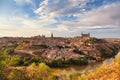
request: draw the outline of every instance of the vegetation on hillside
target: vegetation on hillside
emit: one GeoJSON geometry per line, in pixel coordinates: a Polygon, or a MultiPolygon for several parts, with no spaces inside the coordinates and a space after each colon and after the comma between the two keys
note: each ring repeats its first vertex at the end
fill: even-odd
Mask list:
{"type": "MultiPolygon", "coordinates": [[[[87,54],[84,50],[81,49],[79,45],[75,46],[74,44],[74,47],[69,45],[61,45],[59,44],[52,46],[48,44],[44,43],[35,44],[31,44],[29,41],[25,41],[20,44],[15,43],[11,46],[5,46],[0,48],[0,80],[109,80],[120,80],[120,76],[119,78],[120,72],[120,57],[114,60],[114,62],[109,64],[109,65],[104,64],[94,70],[82,73],[74,71],[72,72],[74,73],[60,74],[59,75],[59,70],[57,75],[53,73],[58,71],[51,70],[54,68],[63,68],[67,67],[71,65],[87,65],[89,60],[93,61],[97,61],[97,57],[99,56],[104,59],[103,60],[107,58],[114,57],[118,51],[120,47],[113,44],[108,44],[103,40],[102,39],[90,38],[90,40],[83,41],[84,44],[82,45],[87,49],[97,49],[90,53],[90,50],[87,54]],[[41,54],[40,55],[28,56],[22,56],[21,52],[19,56],[19,54],[13,54],[16,52],[13,50],[37,51],[39,51],[35,53],[41,54]],[[45,58],[50,55],[47,55],[51,53],[55,53],[57,52],[60,54],[57,56],[52,61],[48,61],[51,59],[47,59],[45,58]],[[68,55],[70,54],[74,54],[67,57],[65,56],[59,56],[62,55],[65,51],[68,55]],[[99,55],[96,54],[97,52],[95,53],[94,52],[97,50],[99,55]],[[44,58],[43,55],[41,56],[42,53],[46,55],[44,58]],[[75,55],[79,56],[77,57],[71,57],[75,55]],[[103,43],[104,44],[99,44],[99,43],[103,43]],[[40,50],[42,52],[39,52],[40,50]],[[93,53],[95,54],[93,55],[92,53],[93,53]],[[66,51],[71,51],[69,52],[66,51]],[[110,55],[109,53],[110,51],[110,55]],[[51,51],[52,50],[54,51],[51,51]]],[[[33,53],[32,53],[30,54],[35,54],[33,53]]],[[[51,55],[56,55],[54,54],[53,54],[51,55]]]]}
{"type": "MultiPolygon", "coordinates": [[[[69,73],[70,74],[57,75],[53,74],[53,73],[50,67],[45,64],[43,60],[39,57],[23,57],[25,58],[18,56],[13,56],[12,53],[13,46],[12,48],[8,47],[6,48],[2,48],[0,51],[0,80],[59,80],[57,79],[64,80],[109,80],[120,80],[120,62],[120,57],[114,60],[114,62],[109,64],[109,65],[104,64],[98,68],[94,69],[96,70],[92,70],[88,72],[86,72],[81,74],[77,72],[69,73]]],[[[59,59],[50,64],[53,65],[56,67],[61,66],[66,63],[64,61],[69,62],[69,64],[73,64],[73,63],[77,65],[80,64],[86,64],[86,62],[85,62],[87,57],[82,57],[78,59],[74,59],[66,60],[67,59],[59,60],[59,59]]]]}
{"type": "Polygon", "coordinates": [[[114,60],[115,61],[109,64],[110,65],[104,64],[98,68],[96,68],[96,69],[83,74],[77,78],[79,79],[77,80],[120,80],[120,75],[119,77],[120,73],[120,55],[118,58],[114,60]]]}

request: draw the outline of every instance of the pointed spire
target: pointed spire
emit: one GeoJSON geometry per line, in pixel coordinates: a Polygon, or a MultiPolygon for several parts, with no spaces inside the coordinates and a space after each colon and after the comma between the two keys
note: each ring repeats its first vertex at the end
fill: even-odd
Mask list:
{"type": "Polygon", "coordinates": [[[53,38],[53,33],[51,33],[51,38],[53,38]]]}

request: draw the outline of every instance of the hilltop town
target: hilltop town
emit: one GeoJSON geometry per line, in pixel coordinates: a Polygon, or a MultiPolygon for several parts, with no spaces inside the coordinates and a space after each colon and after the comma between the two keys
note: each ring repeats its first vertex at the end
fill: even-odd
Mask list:
{"type": "Polygon", "coordinates": [[[89,63],[93,62],[102,61],[107,58],[112,57],[117,54],[117,53],[120,48],[120,39],[111,39],[113,40],[107,39],[101,39],[95,38],[90,36],[90,33],[86,34],[83,34],[82,32],[81,36],[72,37],[70,38],[54,37],[53,33],[52,35],[51,33],[51,37],[45,37],[45,35],[40,36],[28,37],[29,38],[21,37],[6,37],[0,38],[0,47],[2,48],[11,46],[15,46],[13,53],[13,55],[19,55],[23,57],[32,57],[37,56],[43,58],[46,62],[50,63],[56,60],[60,60],[67,63],[68,60],[74,61],[72,62],[75,63],[74,59],[75,60],[80,59],[82,62],[82,60],[86,62],[81,63],[80,61],[80,64],[89,63]]]}

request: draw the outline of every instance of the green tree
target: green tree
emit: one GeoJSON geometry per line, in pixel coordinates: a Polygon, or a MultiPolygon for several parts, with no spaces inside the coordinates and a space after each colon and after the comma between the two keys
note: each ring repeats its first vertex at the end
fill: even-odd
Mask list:
{"type": "Polygon", "coordinates": [[[6,79],[5,75],[5,71],[4,71],[6,68],[6,64],[1,61],[0,62],[0,80],[5,80],[6,79]]]}
{"type": "Polygon", "coordinates": [[[62,59],[55,59],[57,60],[53,60],[51,63],[47,64],[52,67],[64,67],[65,65],[64,66],[65,61],[64,64],[62,59]]]}
{"type": "Polygon", "coordinates": [[[74,49],[73,52],[77,54],[84,55],[83,51],[82,51],[78,49],[74,49]]]}
{"type": "Polygon", "coordinates": [[[10,57],[6,51],[4,50],[6,49],[1,49],[0,52],[0,80],[6,80],[5,71],[6,67],[7,68],[10,61],[10,57]]]}
{"type": "Polygon", "coordinates": [[[41,75],[42,80],[48,80],[51,72],[51,69],[44,63],[40,63],[38,68],[39,74],[40,77],[41,75]]]}
{"type": "Polygon", "coordinates": [[[27,68],[28,72],[28,74],[27,75],[29,79],[30,77],[30,80],[40,80],[40,76],[39,78],[37,67],[35,63],[33,63],[27,68]]]}
{"type": "Polygon", "coordinates": [[[40,63],[38,66],[34,63],[32,64],[28,67],[28,72],[29,70],[28,74],[28,78],[29,76],[30,80],[51,80],[49,79],[50,77],[49,78],[51,70],[45,63],[40,63]]]}
{"type": "Polygon", "coordinates": [[[18,66],[22,66],[24,63],[23,58],[19,56],[13,56],[11,59],[10,65],[15,66],[15,67],[18,66]]]}
{"type": "Polygon", "coordinates": [[[13,69],[8,76],[8,79],[11,80],[26,80],[25,75],[25,73],[23,69],[13,69]]]}
{"type": "Polygon", "coordinates": [[[69,60],[70,64],[81,65],[86,65],[88,62],[86,57],[81,57],[77,59],[72,59],[72,58],[69,60]]]}

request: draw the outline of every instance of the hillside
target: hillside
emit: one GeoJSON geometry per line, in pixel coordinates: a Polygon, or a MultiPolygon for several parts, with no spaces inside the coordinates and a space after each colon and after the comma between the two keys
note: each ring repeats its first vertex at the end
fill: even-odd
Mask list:
{"type": "Polygon", "coordinates": [[[109,64],[104,64],[98,68],[97,68],[94,70],[93,70],[81,75],[78,79],[79,80],[120,80],[120,75],[119,77],[120,73],[120,56],[113,61],[113,62],[108,65],[109,64]]]}
{"type": "Polygon", "coordinates": [[[79,37],[67,38],[61,38],[57,37],[51,38],[41,38],[36,40],[32,40],[24,41],[20,43],[19,44],[15,49],[14,51],[14,55],[19,55],[23,57],[28,56],[32,57],[37,56],[41,57],[42,58],[48,63],[50,63],[59,60],[61,63],[62,64],[66,65],[70,63],[71,64],[73,63],[77,65],[80,64],[85,64],[95,62],[102,61],[107,58],[114,57],[118,51],[120,47],[120,45],[119,44],[115,44],[111,42],[109,42],[103,39],[99,39],[91,37],[81,37],[77,36],[79,37]]]}
{"type": "Polygon", "coordinates": [[[42,59],[42,61],[48,64],[49,66],[54,67],[62,67],[72,65],[85,65],[89,63],[92,63],[102,61],[106,59],[107,58],[114,57],[117,53],[120,48],[120,46],[119,39],[100,39],[92,37],[90,37],[90,35],[83,34],[82,36],[70,37],[66,38],[60,37],[48,37],[42,36],[26,37],[28,38],[22,37],[16,37],[14,38],[10,37],[6,37],[0,38],[0,44],[1,49],[3,49],[7,47],[13,47],[12,52],[14,53],[10,53],[14,56],[18,55],[22,57],[20,58],[27,58],[25,57],[31,58],[27,60],[28,64],[31,62],[29,60],[36,57],[42,59]]]}
{"type": "Polygon", "coordinates": [[[73,68],[69,74],[66,70],[62,71],[59,70],[54,68],[67,68],[73,65],[74,66],[85,66],[91,64],[89,63],[101,62],[108,58],[114,57],[118,52],[120,48],[119,40],[115,40],[111,41],[112,40],[99,39],[91,37],[83,37],[77,36],[79,37],[67,38],[54,37],[50,38],[49,37],[45,37],[19,38],[4,38],[0,39],[0,79],[3,80],[51,80],[98,80],[100,79],[105,80],[109,79],[114,80],[114,79],[118,80],[120,79],[118,75],[120,74],[119,72],[120,62],[119,58],[115,59],[115,62],[111,63],[110,64],[110,65],[103,64],[101,67],[91,71],[87,72],[86,71],[81,73],[80,70],[76,71],[73,68]]]}

